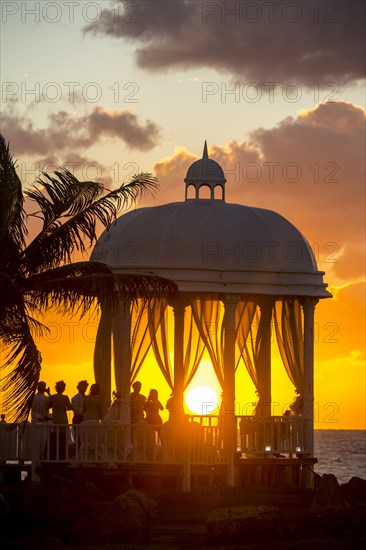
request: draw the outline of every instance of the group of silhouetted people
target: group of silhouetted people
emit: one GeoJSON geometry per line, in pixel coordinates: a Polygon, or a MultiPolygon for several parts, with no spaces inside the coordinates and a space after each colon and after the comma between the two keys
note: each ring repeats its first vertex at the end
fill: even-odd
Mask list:
{"type": "MultiPolygon", "coordinates": [[[[50,389],[43,380],[38,383],[37,392],[34,397],[32,407],[32,421],[39,422],[46,422],[51,421],[55,424],[68,424],[67,411],[73,411],[72,424],[80,424],[86,420],[94,420],[98,421],[102,419],[102,405],[100,397],[100,387],[98,383],[91,384],[89,395],[86,395],[87,389],[89,385],[87,381],[83,380],[78,383],[77,388],[78,392],[70,399],[65,393],[66,383],[62,380],[55,383],[55,393],[51,394],[50,389]]],[[[147,399],[141,392],[142,382],[136,381],[132,386],[133,390],[130,395],[131,424],[135,423],[142,420],[146,420],[149,424],[157,426],[162,425],[162,419],[159,412],[165,410],[158,397],[158,391],[152,388],[147,399]]],[[[121,396],[119,392],[113,392],[113,402],[111,406],[117,411],[117,407],[121,400],[121,396]]],[[[118,414],[114,416],[113,420],[118,420],[118,414]]],[[[166,407],[169,408],[169,401],[166,407]]]]}
{"type": "Polygon", "coordinates": [[[112,393],[113,398],[106,414],[103,415],[99,383],[92,384],[88,393],[89,383],[82,379],[77,385],[77,392],[71,399],[65,394],[66,383],[62,380],[55,383],[55,393],[51,394],[50,389],[44,381],[39,382],[32,406],[32,423],[39,425],[38,434],[41,447],[41,457],[53,460],[63,460],[73,455],[80,457],[81,461],[98,455],[99,446],[103,445],[104,453],[109,450],[112,457],[118,452],[127,457],[126,448],[139,458],[153,456],[161,447],[164,453],[183,452],[184,440],[186,434],[196,428],[184,415],[182,402],[172,393],[166,404],[166,409],[169,414],[169,420],[164,423],[160,414],[164,409],[156,389],[151,389],[147,397],[141,393],[142,383],[136,380],[132,385],[132,392],[123,399],[119,390],[112,393]],[[68,412],[73,411],[72,426],[68,426],[68,412]],[[120,432],[115,432],[113,428],[115,424],[126,427],[120,432]],[[98,433],[102,422],[104,426],[103,433],[98,433]],[[51,424],[51,429],[47,427],[43,424],[51,424]],[[121,433],[116,440],[115,433],[121,433]]]}
{"type": "Polygon", "coordinates": [[[165,409],[159,400],[158,395],[158,391],[155,389],[151,389],[147,399],[141,392],[142,383],[136,380],[132,386],[133,390],[130,396],[131,418],[131,424],[134,424],[138,422],[144,421],[153,426],[158,436],[158,441],[161,442],[161,426],[163,422],[159,412],[165,409]]]}
{"type": "MultiPolygon", "coordinates": [[[[127,400],[122,400],[120,392],[113,392],[113,400],[106,414],[103,419],[102,404],[100,393],[100,387],[98,383],[91,384],[88,394],[87,390],[89,385],[86,380],[81,380],[77,385],[77,392],[71,399],[65,394],[66,386],[65,381],[61,380],[55,383],[55,393],[51,394],[50,389],[44,381],[40,381],[37,386],[37,392],[34,397],[31,412],[32,422],[38,424],[51,423],[55,426],[51,429],[50,442],[50,452],[51,458],[55,458],[55,448],[58,447],[58,458],[62,460],[65,456],[65,449],[70,440],[77,439],[73,443],[79,448],[83,445],[83,428],[102,421],[106,423],[117,422],[127,424],[138,425],[138,429],[141,429],[141,424],[149,424],[156,432],[158,442],[161,442],[161,427],[163,423],[160,413],[164,408],[159,399],[157,390],[152,388],[147,398],[141,393],[142,383],[137,381],[132,385],[133,390],[127,400]],[[73,426],[80,425],[77,429],[70,432],[67,427],[69,410],[73,412],[72,422],[73,426]]],[[[45,435],[41,439],[42,455],[45,454],[47,432],[44,429],[40,431],[45,435]]]]}
{"type": "Polygon", "coordinates": [[[42,380],[38,384],[36,393],[33,400],[31,414],[32,421],[37,422],[47,422],[51,421],[55,424],[68,424],[68,411],[73,411],[73,415],[72,424],[79,424],[85,420],[100,420],[102,416],[102,410],[100,398],[100,389],[97,383],[91,385],[89,394],[86,396],[86,391],[89,385],[86,380],[80,381],[77,386],[78,393],[73,396],[71,400],[68,396],[64,394],[66,387],[66,383],[62,380],[55,383],[55,393],[51,394],[50,389],[42,380]]]}
{"type": "MultiPolygon", "coordinates": [[[[102,408],[100,400],[100,389],[97,383],[91,385],[89,394],[86,396],[86,391],[89,385],[87,381],[83,380],[78,383],[77,388],[78,392],[71,399],[64,393],[66,389],[66,383],[62,380],[55,383],[55,393],[51,395],[50,390],[44,381],[40,381],[37,386],[37,392],[34,397],[31,410],[31,416],[32,422],[37,424],[50,423],[57,426],[56,430],[52,430],[50,436],[50,457],[53,458],[65,459],[67,445],[73,437],[72,432],[68,431],[65,425],[68,425],[68,411],[73,411],[72,423],[76,425],[88,420],[93,420],[100,421],[102,414],[102,408]],[[58,447],[58,454],[56,450],[58,447]]],[[[43,455],[45,452],[47,433],[43,428],[40,432],[40,440],[43,455]]],[[[78,444],[80,444],[79,435],[78,437],[78,444]]]]}

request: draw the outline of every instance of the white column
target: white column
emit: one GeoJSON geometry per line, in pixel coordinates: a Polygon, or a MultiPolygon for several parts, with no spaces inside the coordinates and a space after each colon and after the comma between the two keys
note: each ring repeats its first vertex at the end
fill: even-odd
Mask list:
{"type": "Polygon", "coordinates": [[[271,415],[271,353],[271,326],[272,320],[273,300],[270,298],[261,298],[259,302],[261,313],[257,337],[261,334],[260,348],[258,352],[258,363],[256,366],[261,384],[262,393],[261,394],[261,406],[260,415],[265,418],[269,418],[271,415]]]}
{"type": "Polygon", "coordinates": [[[121,394],[122,399],[128,399],[130,394],[131,374],[131,320],[130,301],[119,304],[116,314],[113,319],[113,333],[114,355],[114,361],[116,388],[121,394]]]}
{"type": "Polygon", "coordinates": [[[229,465],[227,473],[227,484],[230,488],[234,486],[234,457],[237,447],[237,435],[235,411],[235,356],[236,334],[236,307],[238,299],[236,295],[226,295],[224,303],[225,311],[223,320],[225,329],[224,346],[224,393],[223,397],[225,405],[224,442],[224,449],[226,458],[229,459],[229,465]]]}
{"type": "Polygon", "coordinates": [[[307,456],[314,457],[314,319],[315,307],[318,301],[316,298],[302,298],[301,303],[304,315],[304,375],[303,406],[303,416],[306,423],[305,430],[305,452],[307,456]]]}
{"type": "Polygon", "coordinates": [[[101,392],[102,408],[102,414],[105,415],[110,404],[111,394],[111,311],[106,305],[102,305],[101,310],[101,317],[99,322],[94,351],[94,373],[95,381],[99,383],[101,392]]]}
{"type": "Polygon", "coordinates": [[[184,383],[184,325],[186,302],[183,298],[178,298],[172,302],[174,317],[174,385],[173,390],[174,394],[174,398],[179,405],[181,416],[181,420],[177,420],[176,430],[183,430],[180,441],[184,441],[182,461],[182,492],[190,492],[191,486],[191,469],[190,458],[191,453],[189,432],[184,432],[187,428],[184,423],[183,393],[184,383]]]}
{"type": "Polygon", "coordinates": [[[186,303],[182,298],[178,298],[172,303],[174,318],[174,397],[180,405],[182,415],[183,417],[183,397],[184,375],[184,323],[186,303]]]}

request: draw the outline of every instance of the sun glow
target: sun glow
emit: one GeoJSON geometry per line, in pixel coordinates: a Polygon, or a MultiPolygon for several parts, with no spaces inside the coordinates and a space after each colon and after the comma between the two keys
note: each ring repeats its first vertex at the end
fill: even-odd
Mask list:
{"type": "Polygon", "coordinates": [[[192,413],[202,415],[206,415],[211,413],[217,408],[219,403],[219,399],[215,391],[211,388],[207,386],[199,386],[190,390],[187,395],[185,399],[187,407],[192,413]]]}

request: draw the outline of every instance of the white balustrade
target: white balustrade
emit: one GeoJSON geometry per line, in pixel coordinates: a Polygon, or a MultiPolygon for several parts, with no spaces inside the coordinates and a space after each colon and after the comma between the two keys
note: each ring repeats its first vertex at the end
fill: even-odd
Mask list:
{"type": "MultiPolygon", "coordinates": [[[[133,425],[117,422],[104,423],[96,422],[84,422],[78,425],[57,425],[50,423],[28,423],[25,427],[17,426],[11,430],[9,424],[0,425],[0,461],[32,461],[38,464],[42,462],[61,462],[73,464],[152,463],[181,464],[188,461],[191,465],[226,464],[229,460],[225,453],[224,444],[225,423],[219,423],[218,418],[213,416],[191,416],[183,426],[167,422],[162,427],[153,427],[143,421],[133,425]]],[[[261,456],[279,453],[290,457],[306,453],[305,441],[306,419],[299,417],[287,417],[279,416],[257,419],[251,416],[237,417],[238,437],[237,452],[245,456],[261,456]]]]}
{"type": "Polygon", "coordinates": [[[239,448],[240,452],[249,455],[262,455],[266,453],[281,454],[286,454],[290,456],[301,454],[306,454],[307,450],[305,444],[305,433],[306,419],[299,416],[275,416],[268,418],[256,418],[252,416],[243,416],[238,418],[238,427],[240,435],[240,443],[239,448]]]}

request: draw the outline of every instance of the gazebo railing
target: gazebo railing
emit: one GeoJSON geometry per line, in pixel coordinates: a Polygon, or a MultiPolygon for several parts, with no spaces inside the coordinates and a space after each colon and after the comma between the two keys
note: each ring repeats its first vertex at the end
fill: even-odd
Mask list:
{"type": "Polygon", "coordinates": [[[145,422],[129,425],[118,423],[83,422],[79,425],[69,425],[47,423],[30,423],[23,433],[18,429],[2,431],[9,443],[2,446],[1,458],[3,462],[12,460],[31,461],[35,466],[41,463],[95,464],[130,463],[156,463],[181,464],[187,461],[191,464],[204,464],[227,463],[222,446],[221,436],[218,426],[202,426],[195,422],[189,422],[182,428],[168,422],[161,427],[151,426],[145,422]]]}
{"type": "Polygon", "coordinates": [[[274,416],[267,418],[256,418],[252,416],[242,416],[237,418],[239,438],[238,449],[242,453],[252,455],[267,453],[276,454],[288,454],[289,456],[307,454],[306,433],[306,426],[308,422],[306,418],[299,416],[296,417],[274,416]]]}
{"type": "MultiPolygon", "coordinates": [[[[145,422],[129,425],[118,423],[85,422],[79,425],[57,425],[50,423],[28,423],[24,430],[21,425],[10,430],[10,425],[0,426],[0,458],[1,462],[12,461],[32,461],[35,465],[42,462],[79,464],[152,463],[181,464],[185,462],[192,464],[224,464],[230,461],[224,450],[224,424],[219,424],[217,417],[211,416],[189,417],[189,422],[182,427],[169,422],[160,427],[153,427],[145,422]]],[[[288,418],[281,416],[257,419],[251,416],[237,417],[237,453],[249,456],[271,456],[275,454],[285,454],[291,457],[306,453],[306,419],[302,417],[294,417],[288,418]]]]}
{"type": "Polygon", "coordinates": [[[31,430],[31,425],[30,423],[14,425],[5,423],[0,423],[0,462],[22,462],[30,460],[31,456],[32,437],[31,430]]]}

